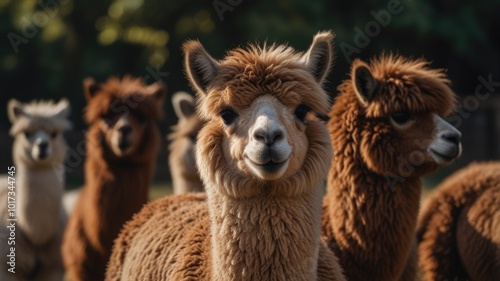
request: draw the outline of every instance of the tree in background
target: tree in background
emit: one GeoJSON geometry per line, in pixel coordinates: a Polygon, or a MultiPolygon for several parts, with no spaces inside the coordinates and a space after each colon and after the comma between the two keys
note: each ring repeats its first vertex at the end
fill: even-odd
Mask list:
{"type": "MultiPolygon", "coordinates": [[[[109,76],[128,73],[147,79],[160,79],[167,83],[169,94],[177,90],[190,90],[184,77],[180,45],[188,38],[198,38],[210,52],[219,57],[228,49],[250,41],[287,41],[298,49],[305,49],[311,36],[319,30],[333,29],[337,35],[335,44],[336,54],[335,67],[329,78],[328,90],[334,95],[336,87],[346,76],[352,58],[359,57],[366,59],[383,51],[394,51],[412,57],[425,57],[433,62],[433,67],[447,68],[455,90],[460,96],[473,93],[478,84],[478,75],[500,77],[500,38],[497,33],[500,19],[496,14],[500,9],[500,0],[486,0],[479,4],[464,0],[450,1],[380,0],[338,1],[316,0],[279,1],[211,0],[207,1],[183,0],[173,1],[147,0],[107,0],[103,1],[45,0],[0,0],[0,30],[3,37],[0,47],[0,77],[3,86],[0,104],[5,105],[8,99],[15,96],[24,101],[36,98],[52,98],[69,97],[74,109],[73,119],[77,130],[85,128],[80,116],[84,103],[81,82],[84,77],[91,76],[102,82],[109,76]]],[[[165,132],[175,119],[171,106],[167,105],[166,125],[162,126],[165,132]]],[[[6,132],[9,126],[4,110],[0,110],[0,131],[6,132]]]]}

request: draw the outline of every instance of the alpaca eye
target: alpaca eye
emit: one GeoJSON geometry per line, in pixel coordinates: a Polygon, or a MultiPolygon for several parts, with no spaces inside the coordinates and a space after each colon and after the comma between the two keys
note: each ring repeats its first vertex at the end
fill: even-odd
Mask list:
{"type": "Polygon", "coordinates": [[[24,134],[27,139],[29,139],[31,137],[31,133],[30,132],[26,132],[25,130],[24,134]]]}
{"type": "Polygon", "coordinates": [[[309,108],[305,105],[301,104],[296,108],[294,113],[297,118],[301,121],[303,122],[304,121],[306,117],[308,112],[309,112],[309,108]]]}
{"type": "Polygon", "coordinates": [[[53,139],[57,137],[58,133],[59,132],[54,132],[56,131],[52,132],[50,136],[52,137],[50,138],[54,138],[53,139]]]}
{"type": "Polygon", "coordinates": [[[390,117],[395,123],[399,125],[403,125],[409,122],[412,118],[410,114],[406,112],[397,112],[399,113],[392,114],[390,117]]]}
{"type": "Polygon", "coordinates": [[[221,119],[222,118],[225,125],[228,126],[232,124],[238,116],[232,109],[225,109],[220,112],[221,119]]]}

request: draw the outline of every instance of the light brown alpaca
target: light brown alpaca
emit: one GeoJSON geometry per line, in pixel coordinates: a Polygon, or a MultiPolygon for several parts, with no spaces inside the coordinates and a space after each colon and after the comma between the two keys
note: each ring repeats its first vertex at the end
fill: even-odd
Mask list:
{"type": "Polygon", "coordinates": [[[7,178],[1,182],[0,191],[0,217],[2,221],[0,227],[0,256],[0,280],[32,280],[63,281],[64,271],[60,250],[63,232],[67,217],[63,209],[61,200],[65,184],[64,163],[66,152],[66,143],[63,136],[63,132],[71,128],[71,124],[67,117],[70,111],[69,101],[62,99],[59,103],[47,102],[32,102],[28,104],[23,104],[13,99],[8,102],[8,115],[12,125],[9,133],[14,137],[13,152],[14,166],[9,177],[7,186],[7,178]],[[10,234],[15,230],[15,235],[10,234]]]}
{"type": "Polygon", "coordinates": [[[144,87],[140,79],[126,77],[121,80],[112,77],[105,84],[97,84],[91,79],[84,80],[84,92],[88,103],[86,108],[85,119],[90,125],[86,141],[85,182],[74,209],[71,214],[65,234],[62,248],[64,263],[71,280],[103,280],[106,264],[110,256],[113,243],[123,224],[147,202],[149,190],[154,170],[155,159],[159,148],[160,134],[155,122],[163,115],[162,108],[165,89],[160,83],[144,87]]]}
{"type": "Polygon", "coordinates": [[[323,230],[331,249],[335,251],[349,280],[379,280],[383,281],[415,279],[416,264],[410,264],[405,276],[401,276],[413,244],[421,191],[421,177],[451,162],[461,154],[460,133],[440,117],[449,114],[454,108],[455,96],[443,71],[430,69],[424,60],[411,60],[391,55],[383,55],[368,64],[360,60],[353,61],[350,78],[339,86],[339,94],[330,112],[329,130],[335,151],[329,176],[327,193],[324,201],[323,230]]]}
{"type": "Polygon", "coordinates": [[[473,280],[490,281],[499,280],[500,276],[500,162],[487,162],[485,163],[475,163],[453,174],[442,183],[436,189],[427,199],[420,216],[418,228],[419,252],[419,263],[422,270],[424,280],[473,280]]]}
{"type": "Polygon", "coordinates": [[[197,162],[207,194],[168,197],[149,204],[125,226],[114,247],[107,273],[107,280],[344,280],[341,270],[333,253],[320,241],[322,182],[330,165],[332,149],[325,123],[306,119],[308,111],[324,113],[328,110],[328,96],[320,87],[330,67],[332,33],[325,32],[316,35],[308,52],[302,55],[285,46],[276,45],[232,50],[221,62],[210,57],[199,42],[191,41],[184,45],[187,74],[198,94],[200,115],[208,121],[199,134],[196,149],[197,162]]]}
{"type": "Polygon", "coordinates": [[[169,165],[171,173],[174,194],[181,194],[189,192],[200,192],[204,191],[202,182],[197,169],[194,155],[196,140],[199,131],[205,123],[196,113],[196,105],[194,97],[184,92],[176,92],[172,98],[172,103],[176,114],[179,119],[178,123],[172,128],[173,132],[167,137],[171,142],[169,146],[169,165]]]}

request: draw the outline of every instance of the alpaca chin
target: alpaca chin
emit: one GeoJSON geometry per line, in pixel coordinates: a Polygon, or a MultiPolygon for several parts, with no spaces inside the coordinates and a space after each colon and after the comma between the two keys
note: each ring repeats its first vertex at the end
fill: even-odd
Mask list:
{"type": "Polygon", "coordinates": [[[270,161],[264,164],[258,164],[252,161],[250,158],[246,157],[245,160],[246,165],[252,170],[255,175],[264,180],[274,180],[278,179],[283,176],[286,171],[288,167],[289,162],[289,158],[282,162],[278,162],[270,161]]]}

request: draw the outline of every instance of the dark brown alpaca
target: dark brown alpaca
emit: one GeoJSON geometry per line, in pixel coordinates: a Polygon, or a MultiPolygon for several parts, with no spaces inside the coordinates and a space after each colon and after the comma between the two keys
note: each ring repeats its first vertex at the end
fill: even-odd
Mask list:
{"type": "Polygon", "coordinates": [[[372,280],[389,281],[402,279],[409,280],[414,279],[416,265],[410,264],[405,276],[401,276],[407,262],[414,239],[421,189],[421,177],[451,162],[460,155],[460,133],[440,117],[449,114],[454,108],[455,96],[443,71],[428,68],[428,63],[422,60],[412,60],[390,55],[384,55],[368,64],[358,60],[353,62],[350,79],[339,86],[339,94],[330,112],[329,128],[334,150],[334,155],[328,181],[328,190],[324,201],[323,224],[323,234],[338,257],[348,280],[372,280]]]}
{"type": "Polygon", "coordinates": [[[163,101],[165,90],[161,84],[144,86],[140,80],[126,77],[121,80],[110,78],[105,84],[97,84],[91,79],[84,80],[84,92],[88,103],[85,114],[85,119],[90,125],[86,138],[85,183],[74,210],[69,219],[62,246],[64,263],[69,275],[73,281],[82,280],[103,280],[106,264],[109,258],[113,242],[123,224],[147,202],[149,189],[154,171],[154,165],[160,142],[160,134],[155,122],[161,118],[163,101]]]}
{"type": "Polygon", "coordinates": [[[500,276],[500,162],[473,163],[467,167],[456,172],[439,185],[426,201],[420,215],[417,234],[419,242],[419,263],[423,273],[423,281],[444,280],[463,281],[470,280],[493,281],[499,280],[500,276]]]}

